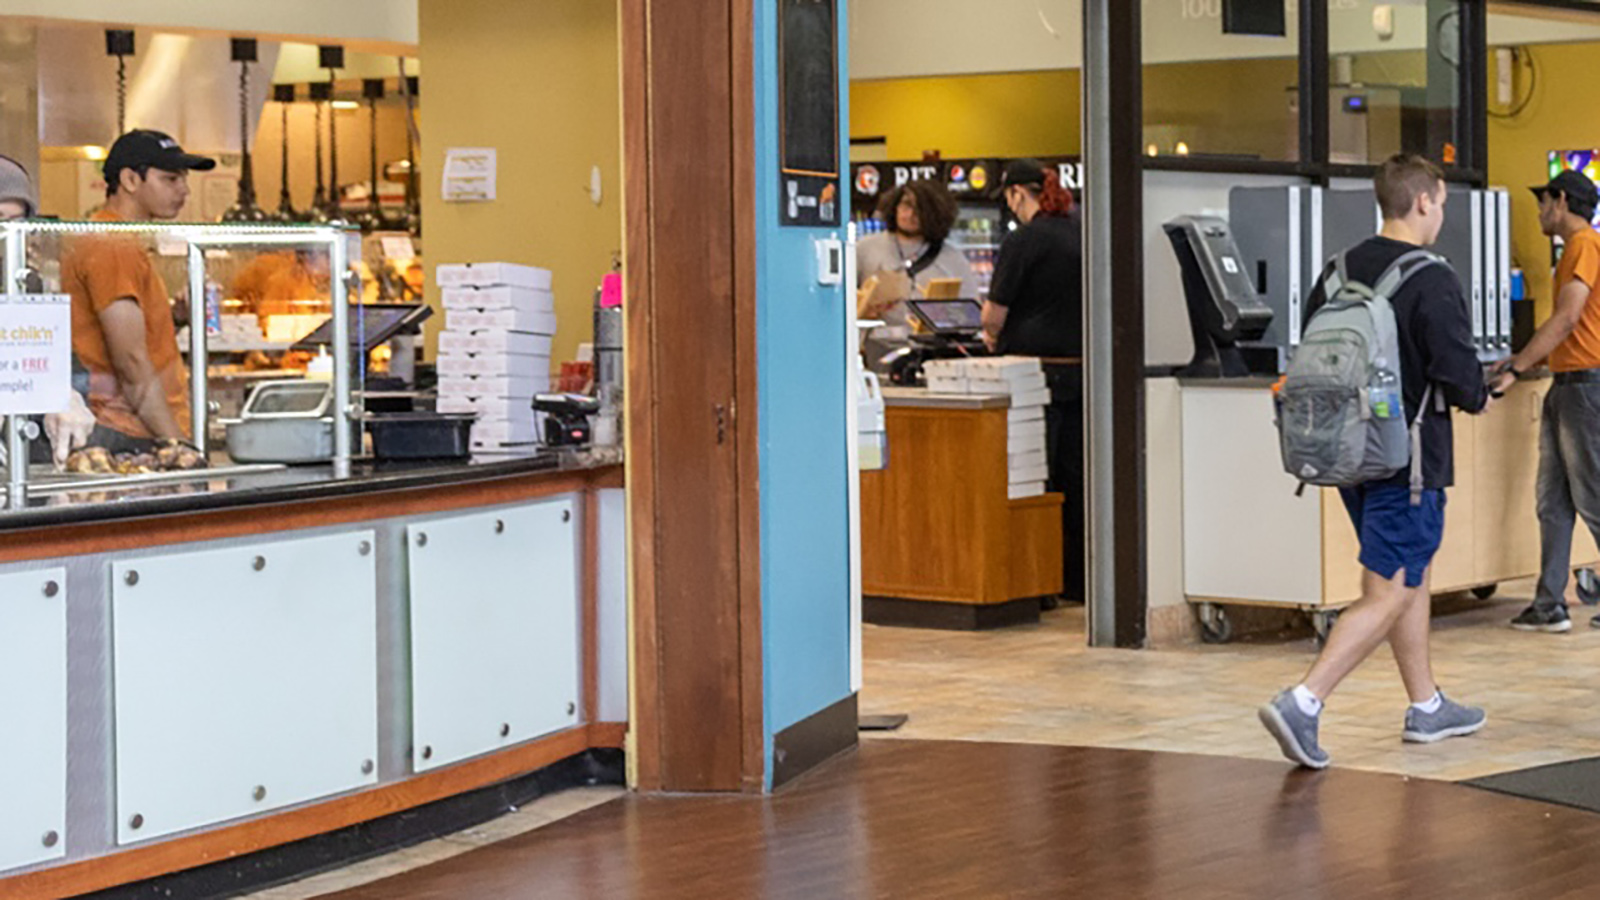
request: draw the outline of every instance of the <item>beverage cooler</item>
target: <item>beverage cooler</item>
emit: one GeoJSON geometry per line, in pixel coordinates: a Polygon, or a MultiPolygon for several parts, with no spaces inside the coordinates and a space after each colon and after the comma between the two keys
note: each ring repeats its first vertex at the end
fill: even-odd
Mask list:
{"type": "MultiPolygon", "coordinates": [[[[852,165],[852,215],[862,236],[886,229],[885,223],[876,216],[880,197],[899,185],[918,180],[938,180],[946,186],[957,201],[958,213],[949,241],[963,251],[972,266],[980,300],[986,299],[1002,237],[1017,225],[1005,204],[1000,180],[1008,158],[903,161],[860,162],[852,165]]],[[[1078,156],[1039,156],[1040,162],[1056,166],[1063,185],[1081,201],[1082,165],[1078,156]]]]}

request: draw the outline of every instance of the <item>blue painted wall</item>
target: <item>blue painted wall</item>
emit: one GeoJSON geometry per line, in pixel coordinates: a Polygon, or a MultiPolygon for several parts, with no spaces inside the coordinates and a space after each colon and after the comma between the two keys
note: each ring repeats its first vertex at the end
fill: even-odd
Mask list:
{"type": "MultiPolygon", "coordinates": [[[[777,0],[755,0],[757,164],[758,332],[762,597],[767,773],[771,784],[773,735],[850,695],[848,528],[846,465],[846,358],[844,348],[844,289],[817,285],[814,239],[843,236],[844,230],[779,227],[777,0]]],[[[840,160],[848,160],[846,41],[847,0],[839,0],[840,160]]],[[[842,221],[849,221],[848,184],[844,183],[842,221]]]]}

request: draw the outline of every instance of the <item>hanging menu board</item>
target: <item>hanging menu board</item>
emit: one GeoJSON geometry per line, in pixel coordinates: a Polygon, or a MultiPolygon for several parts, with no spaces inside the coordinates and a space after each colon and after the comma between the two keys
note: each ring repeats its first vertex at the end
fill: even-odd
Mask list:
{"type": "Polygon", "coordinates": [[[841,220],[837,0],[778,0],[780,13],[778,21],[779,68],[780,220],[781,225],[815,227],[837,226],[841,220]]]}

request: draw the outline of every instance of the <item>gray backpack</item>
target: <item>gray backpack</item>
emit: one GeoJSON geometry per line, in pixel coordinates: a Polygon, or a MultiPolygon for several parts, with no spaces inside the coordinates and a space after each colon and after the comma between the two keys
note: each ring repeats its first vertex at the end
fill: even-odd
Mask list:
{"type": "Polygon", "coordinates": [[[1411,423],[1405,421],[1397,324],[1390,300],[1413,275],[1431,265],[1445,263],[1441,257],[1419,248],[1398,258],[1371,287],[1349,278],[1343,253],[1330,262],[1321,279],[1326,301],[1309,320],[1276,399],[1276,417],[1284,470],[1305,485],[1347,487],[1390,477],[1410,463],[1412,502],[1419,503],[1422,489],[1420,423],[1433,392],[1430,384],[1411,423]]]}

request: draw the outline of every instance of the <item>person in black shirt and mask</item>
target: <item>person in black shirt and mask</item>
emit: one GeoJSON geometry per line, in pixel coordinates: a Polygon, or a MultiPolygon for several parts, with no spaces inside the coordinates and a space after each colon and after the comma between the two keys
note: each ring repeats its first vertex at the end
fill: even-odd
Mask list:
{"type": "Polygon", "coordinates": [[[1064,596],[1078,602],[1086,597],[1085,557],[1084,420],[1082,364],[1082,229],[1071,194],[1061,186],[1057,173],[1033,159],[1011,161],[1003,176],[1005,202],[1020,224],[1002,243],[982,316],[984,342],[995,353],[1041,357],[1052,400],[1046,411],[1049,490],[1063,494],[1063,550],[1064,596]]]}

